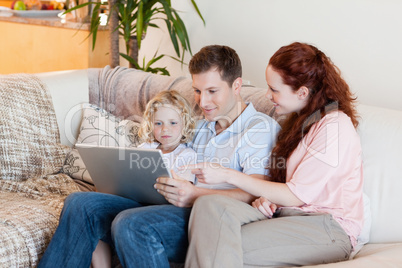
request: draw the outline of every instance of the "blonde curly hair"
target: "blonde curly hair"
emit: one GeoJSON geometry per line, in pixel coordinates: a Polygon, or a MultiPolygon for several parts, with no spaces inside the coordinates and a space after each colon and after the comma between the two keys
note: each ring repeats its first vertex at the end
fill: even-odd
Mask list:
{"type": "Polygon", "coordinates": [[[175,90],[165,90],[160,92],[153,98],[148,102],[145,111],[143,115],[143,121],[140,128],[138,132],[140,139],[144,142],[152,142],[156,141],[153,132],[153,123],[154,115],[158,108],[163,106],[170,105],[174,108],[177,109],[181,117],[183,125],[182,134],[180,141],[180,143],[185,143],[191,141],[194,134],[195,122],[192,109],[189,102],[178,92],[175,90]]]}

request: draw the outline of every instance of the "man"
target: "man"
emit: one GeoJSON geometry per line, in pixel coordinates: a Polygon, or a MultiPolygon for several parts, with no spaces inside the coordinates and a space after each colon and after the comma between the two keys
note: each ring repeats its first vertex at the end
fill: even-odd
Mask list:
{"type": "MultiPolygon", "coordinates": [[[[262,179],[264,175],[268,157],[279,127],[271,118],[255,111],[251,103],[247,105],[242,99],[240,93],[242,82],[241,76],[242,72],[240,59],[233,49],[223,46],[209,46],[204,48],[194,56],[190,62],[189,68],[192,75],[195,100],[202,110],[205,120],[199,120],[195,136],[191,145],[198,155],[198,162],[214,162],[227,167],[232,168],[262,179]]],[[[209,185],[192,184],[175,176],[174,179],[166,178],[159,178],[155,187],[174,206],[157,206],[135,209],[135,213],[123,213],[118,215],[113,223],[112,230],[117,252],[126,252],[118,256],[123,266],[142,267],[169,267],[169,262],[184,262],[187,246],[187,234],[188,220],[191,210],[191,206],[197,197],[208,194],[221,194],[230,196],[248,203],[256,198],[239,189],[229,189],[229,185],[214,185],[215,189],[211,189],[209,185]],[[126,231],[129,225],[130,234],[126,231]],[[133,244],[133,239],[139,242],[133,244]],[[132,265],[134,261],[138,266],[132,265]]]]}
{"type": "MultiPolygon", "coordinates": [[[[155,188],[173,205],[143,206],[135,201],[116,196],[106,196],[100,193],[77,193],[67,198],[63,209],[59,226],[38,267],[50,267],[56,263],[63,267],[89,267],[92,253],[100,239],[113,246],[123,267],[169,267],[169,262],[184,262],[188,243],[187,230],[191,207],[197,197],[209,194],[220,194],[227,195],[246,202],[253,200],[252,196],[241,190],[232,188],[228,185],[211,186],[200,184],[193,184],[173,174],[174,178],[158,178],[155,188]]],[[[218,164],[262,179],[266,172],[267,160],[280,126],[272,119],[256,111],[252,104],[246,104],[240,96],[242,71],[240,59],[234,50],[225,46],[206,46],[190,60],[190,71],[192,75],[195,100],[202,110],[205,119],[198,122],[194,139],[190,145],[197,153],[198,161],[207,164],[218,164]]]]}

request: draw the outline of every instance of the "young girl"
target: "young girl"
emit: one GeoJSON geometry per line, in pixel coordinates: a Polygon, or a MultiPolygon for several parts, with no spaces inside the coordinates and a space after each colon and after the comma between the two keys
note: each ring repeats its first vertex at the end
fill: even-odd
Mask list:
{"type": "Polygon", "coordinates": [[[178,174],[183,178],[188,180],[194,183],[194,176],[189,169],[186,173],[177,168],[191,163],[195,165],[197,156],[193,149],[186,147],[185,143],[191,141],[194,132],[195,122],[190,105],[187,100],[176,91],[172,90],[168,91],[163,91],[158,94],[148,103],[143,116],[143,121],[138,135],[145,142],[137,147],[141,148],[161,149],[165,163],[169,170],[173,169],[178,174]]]}
{"type": "Polygon", "coordinates": [[[252,202],[252,206],[224,196],[212,195],[198,198],[193,206],[189,227],[190,244],[186,260],[186,267],[195,267],[296,266],[320,264],[347,260],[354,246],[363,224],[363,208],[362,193],[363,179],[360,141],[355,129],[358,124],[356,112],[353,105],[354,99],[347,84],[341,77],[338,69],[325,54],[313,46],[301,43],[293,43],[278,50],[271,58],[266,70],[266,80],[269,88],[267,96],[275,105],[277,113],[288,116],[284,124],[270,158],[269,177],[265,180],[259,180],[233,170],[226,169],[218,165],[211,166],[201,163],[194,166],[193,172],[200,182],[215,184],[225,182],[236,186],[259,198],[252,202]]]}
{"type": "MultiPolygon", "coordinates": [[[[194,174],[189,170],[179,170],[179,166],[184,166],[196,163],[197,155],[193,149],[187,147],[185,143],[191,141],[195,124],[191,107],[187,100],[176,91],[172,90],[168,91],[162,91],[149,101],[143,116],[143,121],[140,129],[138,135],[145,142],[138,146],[139,148],[158,149],[162,150],[164,162],[168,169],[175,172],[185,179],[194,182],[194,174]]],[[[98,245],[93,254],[91,266],[95,268],[104,267],[111,267],[111,251],[109,245],[102,241],[99,241],[98,245]]]]}

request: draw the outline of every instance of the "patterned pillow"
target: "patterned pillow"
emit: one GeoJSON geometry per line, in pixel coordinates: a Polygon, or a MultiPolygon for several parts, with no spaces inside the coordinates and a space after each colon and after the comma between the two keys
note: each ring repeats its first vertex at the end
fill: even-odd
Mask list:
{"type": "Polygon", "coordinates": [[[0,75],[0,178],[5,180],[22,181],[35,177],[41,177],[59,172],[64,162],[69,147],[60,144],[59,130],[51,97],[46,87],[39,78],[33,75],[25,74],[12,74],[10,75],[0,75]]]}
{"type": "MultiPolygon", "coordinates": [[[[86,104],[84,107],[83,116],[77,143],[81,143],[105,146],[114,147],[136,147],[140,142],[138,135],[138,131],[140,123],[128,120],[121,120],[105,110],[90,104],[86,104]]],[[[80,185],[82,190],[93,190],[93,182],[77,150],[73,149],[67,156],[62,171],[74,179],[80,185]]]]}

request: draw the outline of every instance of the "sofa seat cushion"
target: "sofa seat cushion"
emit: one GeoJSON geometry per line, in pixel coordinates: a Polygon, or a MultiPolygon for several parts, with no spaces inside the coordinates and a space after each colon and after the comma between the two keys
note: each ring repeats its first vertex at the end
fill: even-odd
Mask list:
{"type": "Polygon", "coordinates": [[[391,243],[387,244],[369,244],[365,245],[357,255],[352,259],[347,261],[335,263],[318,265],[312,266],[305,266],[303,267],[318,268],[324,267],[327,268],[356,268],[379,267],[402,267],[402,243],[391,243]]]}
{"type": "Polygon", "coordinates": [[[36,267],[50,240],[57,227],[61,210],[63,206],[63,202],[66,196],[73,192],[79,191],[79,189],[72,179],[66,175],[62,174],[51,175],[41,178],[34,178],[21,182],[5,180],[0,180],[0,243],[0,267],[36,267]]]}

